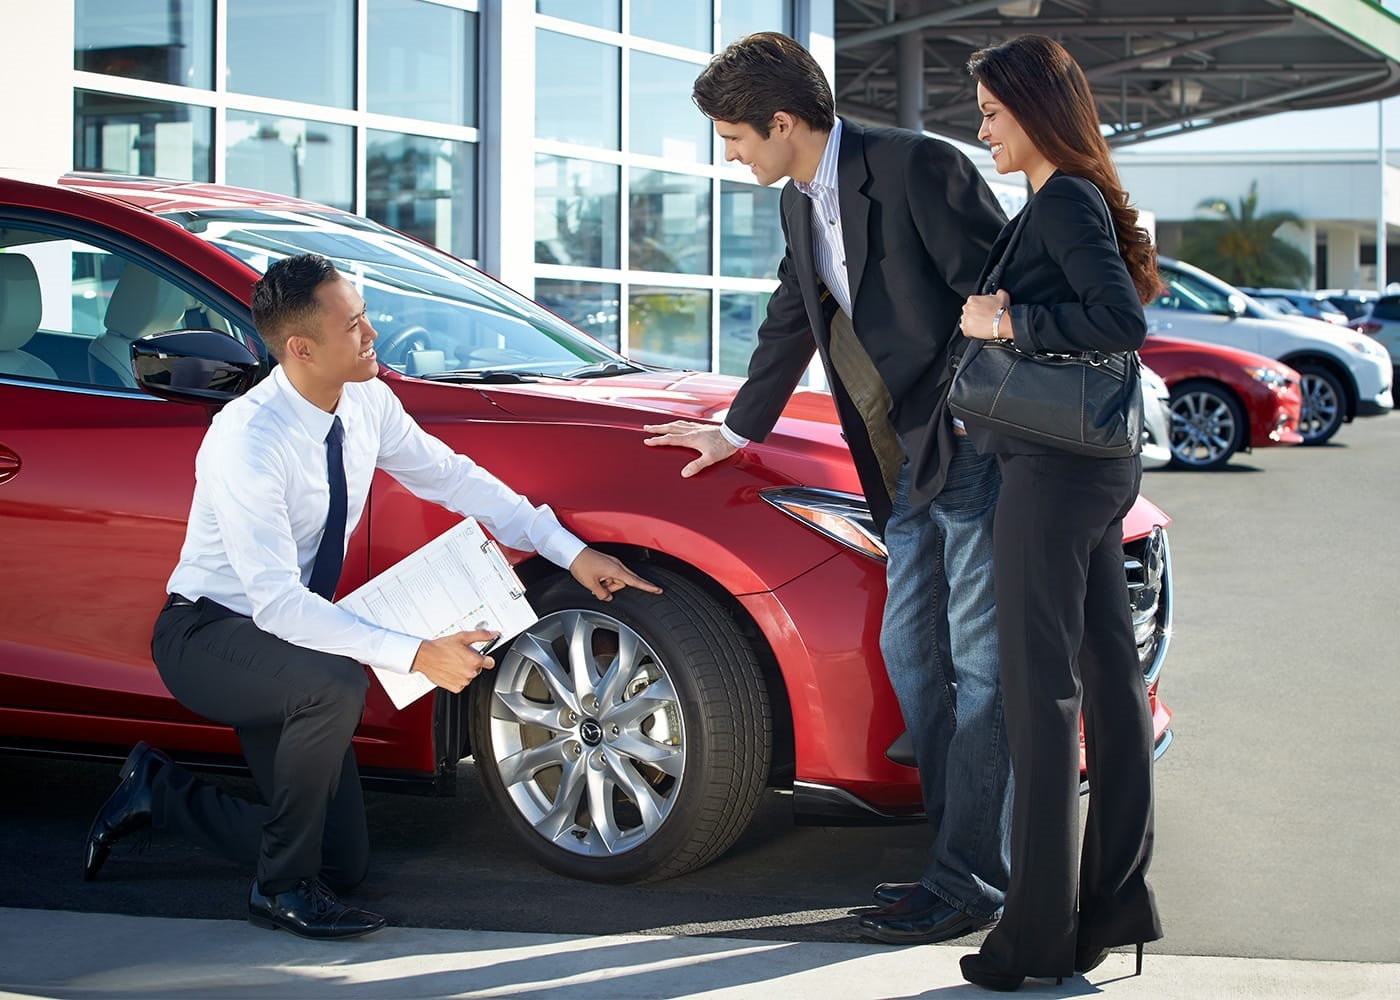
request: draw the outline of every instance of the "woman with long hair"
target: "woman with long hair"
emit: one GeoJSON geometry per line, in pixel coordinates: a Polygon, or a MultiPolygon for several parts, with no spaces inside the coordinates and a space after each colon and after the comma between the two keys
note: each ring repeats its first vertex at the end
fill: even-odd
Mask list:
{"type": "MultiPolygon", "coordinates": [[[[1141,944],[1162,936],[1146,874],[1152,845],[1152,724],[1124,584],[1122,520],[1132,506],[1141,480],[1140,458],[1088,458],[969,423],[967,430],[980,451],[996,453],[1004,480],[993,524],[994,572],[1005,714],[1014,781],[1010,882],[1003,915],[978,952],[961,958],[965,979],[988,989],[1016,990],[1026,976],[1056,979],[1096,967],[1113,947],[1135,944],[1141,972],[1141,944]],[[1077,848],[1080,714],[1084,724],[1090,797],[1082,855],[1077,848]]],[[[1032,190],[1021,219],[1008,224],[992,249],[987,271],[1005,256],[999,289],[967,299],[960,327],[966,338],[1009,339],[1023,352],[1133,352],[1147,332],[1141,304],[1154,298],[1158,285],[1155,250],[1120,185],[1083,72],[1062,46],[1045,36],[1024,35],[974,53],[970,61],[982,120],[978,138],[988,145],[998,174],[1024,173],[1032,190]]]]}

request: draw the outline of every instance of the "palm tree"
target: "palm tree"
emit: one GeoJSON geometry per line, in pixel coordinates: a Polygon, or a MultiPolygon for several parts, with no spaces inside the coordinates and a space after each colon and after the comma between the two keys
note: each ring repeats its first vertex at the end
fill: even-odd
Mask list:
{"type": "Polygon", "coordinates": [[[1300,287],[1310,279],[1312,267],[1308,257],[1299,249],[1274,235],[1278,228],[1287,223],[1301,224],[1301,219],[1292,212],[1280,211],[1256,215],[1258,204],[1257,181],[1251,183],[1248,194],[1240,198],[1238,215],[1223,197],[1208,198],[1199,202],[1196,209],[1215,213],[1219,218],[1194,220],[1184,224],[1179,257],[1235,285],[1300,287]]]}

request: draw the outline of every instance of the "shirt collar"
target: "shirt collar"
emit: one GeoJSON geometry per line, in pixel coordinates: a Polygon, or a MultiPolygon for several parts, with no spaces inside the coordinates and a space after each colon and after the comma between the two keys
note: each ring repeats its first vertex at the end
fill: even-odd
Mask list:
{"type": "Polygon", "coordinates": [[[815,197],[820,190],[836,190],[837,186],[839,151],[842,122],[838,116],[830,133],[812,182],[794,182],[799,191],[809,197],[815,197]]]}
{"type": "MultiPolygon", "coordinates": [[[[295,417],[315,440],[324,440],[329,431],[335,416],[345,407],[337,405],[337,413],[328,413],[305,399],[290,381],[281,365],[276,365],[273,369],[270,377],[274,380],[280,395],[284,398],[295,417]]],[[[341,401],[343,405],[345,395],[342,389],[341,401]]]]}

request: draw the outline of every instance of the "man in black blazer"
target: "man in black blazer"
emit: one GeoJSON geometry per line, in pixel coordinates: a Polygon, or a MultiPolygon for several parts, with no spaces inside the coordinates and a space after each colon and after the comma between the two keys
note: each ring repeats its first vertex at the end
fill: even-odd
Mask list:
{"type": "Polygon", "coordinates": [[[815,353],[821,358],[867,500],[888,546],[888,595],[880,641],[886,667],[914,743],[926,812],[936,831],[931,863],[917,883],[883,883],[874,891],[881,908],[860,917],[861,933],[892,944],[942,941],[985,927],[998,916],[1007,886],[1010,770],[1002,718],[992,594],[990,526],[999,484],[995,463],[977,454],[947,415],[945,371],[962,304],[971,294],[1005,217],[975,167],[950,145],[907,130],[864,127],[835,117],[833,96],[820,67],[804,48],[780,33],[761,33],[738,40],[715,58],[695,81],[693,97],[724,142],[726,159],[742,161],[764,185],[789,177],[780,202],[787,248],[750,365],[723,426],[685,421],[649,427],[648,445],[684,445],[701,453],[681,471],[689,477],[770,432],[815,353]]]}

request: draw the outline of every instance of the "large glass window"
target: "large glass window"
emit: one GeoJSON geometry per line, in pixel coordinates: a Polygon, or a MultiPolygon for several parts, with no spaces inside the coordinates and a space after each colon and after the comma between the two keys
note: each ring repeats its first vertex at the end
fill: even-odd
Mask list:
{"type": "Polygon", "coordinates": [[[234,92],[343,108],[353,107],[355,50],[354,3],[338,0],[227,0],[227,88],[234,92]]]}
{"type": "Polygon", "coordinates": [[[746,35],[761,31],[775,31],[787,34],[791,33],[789,13],[790,7],[789,0],[726,0],[722,3],[720,18],[720,45],[724,46],[746,35]]]}
{"type": "Polygon", "coordinates": [[[619,170],[617,166],[581,159],[536,155],[534,228],[535,240],[535,260],[540,263],[615,268],[619,266],[619,170]]]}
{"type": "Polygon", "coordinates": [[[781,192],[779,188],[724,181],[720,189],[720,273],[727,276],[776,279],[778,266],[785,252],[785,245],[780,222],[780,204],[781,192]]]}
{"type": "Polygon", "coordinates": [[[320,122],[230,110],[227,115],[226,140],[226,173],[229,184],[285,194],[349,210],[354,206],[353,169],[353,136],[351,127],[320,122]]]}
{"type": "Polygon", "coordinates": [[[629,333],[629,356],[644,363],[701,371],[711,371],[710,332],[710,314],[711,292],[706,290],[653,286],[632,286],[629,297],[628,325],[629,333]]]}
{"type": "Polygon", "coordinates": [[[719,371],[724,374],[743,375],[747,373],[749,359],[757,343],[756,332],[765,315],[771,292],[755,293],[721,293],[719,303],[719,371]]]}
{"type": "Polygon", "coordinates": [[[369,0],[368,15],[367,89],[368,111],[460,125],[476,125],[477,20],[474,14],[416,0],[369,0]]]}
{"type": "Polygon", "coordinates": [[[634,152],[677,160],[710,163],[713,145],[711,122],[695,107],[690,97],[694,80],[703,67],[696,64],[634,51],[631,58],[629,122],[630,126],[629,147],[634,152]]]}
{"type": "Polygon", "coordinates": [[[75,69],[117,76],[208,89],[213,85],[212,0],[122,0],[121,4],[106,0],[74,0],[75,69]]]}
{"type": "Polygon", "coordinates": [[[712,49],[713,3],[709,0],[630,0],[630,30],[632,34],[645,38],[708,52],[712,49]]]}
{"type": "Polygon", "coordinates": [[[367,137],[366,166],[366,214],[377,221],[442,248],[464,259],[477,258],[476,193],[477,174],[475,145],[465,142],[371,130],[367,137]]]}
{"type": "Polygon", "coordinates": [[[539,303],[591,336],[616,350],[620,347],[619,311],[619,285],[610,283],[548,279],[537,279],[535,283],[535,298],[539,303]]]}
{"type": "Polygon", "coordinates": [[[641,270],[696,274],[708,274],[711,270],[710,235],[710,182],[706,178],[653,170],[633,169],[630,176],[629,207],[629,267],[633,270],[641,270]]]}
{"type": "Polygon", "coordinates": [[[537,0],[536,9],[538,13],[614,31],[620,30],[620,0],[537,0]]]}
{"type": "Polygon", "coordinates": [[[74,103],[74,166],[78,170],[123,173],[187,180],[212,181],[210,160],[212,110],[182,104],[77,90],[74,103]]]}
{"type": "Polygon", "coordinates": [[[618,47],[540,30],[537,34],[535,132],[536,137],[617,150],[620,145],[620,51],[618,47]]]}

